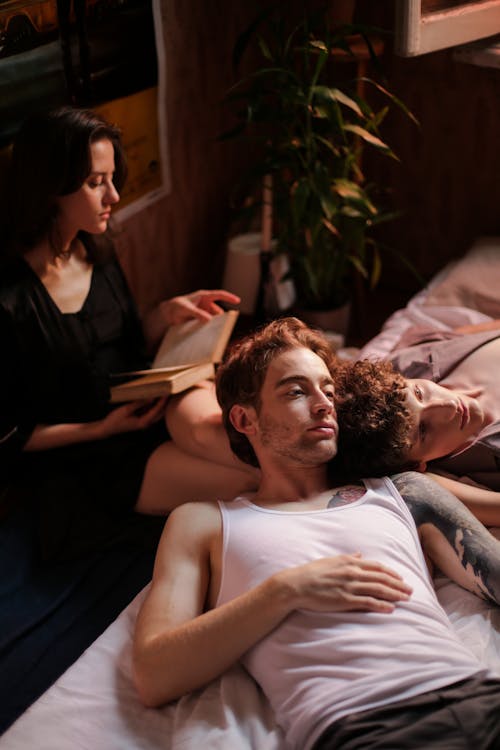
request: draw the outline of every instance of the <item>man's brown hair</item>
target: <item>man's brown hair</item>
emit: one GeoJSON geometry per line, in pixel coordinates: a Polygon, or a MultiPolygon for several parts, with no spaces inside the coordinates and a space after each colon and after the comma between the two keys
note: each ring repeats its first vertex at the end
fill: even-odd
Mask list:
{"type": "Polygon", "coordinates": [[[272,360],[284,351],[296,348],[308,348],[324,361],[333,376],[338,362],[324,336],[296,318],[290,317],[276,320],[246,337],[234,345],[229,351],[225,360],[218,369],[216,380],[217,397],[222,410],[223,423],[227,432],[232,450],[242,461],[258,467],[258,462],[252,446],[245,435],[237,431],[232,425],[229,416],[233,405],[252,406],[258,411],[260,407],[260,394],[267,370],[272,360]]]}
{"type": "Polygon", "coordinates": [[[344,362],[335,377],[335,400],[339,430],[338,451],[333,463],[335,472],[345,477],[355,478],[383,476],[404,469],[413,468],[405,458],[410,447],[411,418],[405,404],[406,394],[406,382],[403,376],[395,371],[391,363],[361,360],[353,362],[344,362]]]}

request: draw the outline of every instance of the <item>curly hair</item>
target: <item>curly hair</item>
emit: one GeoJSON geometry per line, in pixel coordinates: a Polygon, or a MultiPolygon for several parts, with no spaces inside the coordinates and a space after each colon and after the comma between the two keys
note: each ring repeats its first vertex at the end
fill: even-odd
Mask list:
{"type": "Polygon", "coordinates": [[[335,377],[337,417],[339,428],[338,451],[331,468],[343,476],[352,478],[382,476],[411,467],[405,457],[410,446],[410,432],[412,424],[409,412],[405,405],[405,380],[389,362],[361,360],[353,362],[344,362],[337,372],[335,377]]]}
{"type": "Polygon", "coordinates": [[[310,328],[297,318],[288,317],[275,320],[236,343],[229,351],[224,361],[218,368],[216,379],[216,393],[222,412],[223,423],[229,438],[232,451],[243,461],[254,466],[259,465],[254,451],[246,436],[235,429],[230,420],[230,410],[235,405],[252,406],[258,411],[260,407],[260,394],[267,370],[273,359],[286,350],[303,347],[311,350],[322,359],[333,377],[338,365],[338,361],[325,337],[319,332],[310,328]]]}

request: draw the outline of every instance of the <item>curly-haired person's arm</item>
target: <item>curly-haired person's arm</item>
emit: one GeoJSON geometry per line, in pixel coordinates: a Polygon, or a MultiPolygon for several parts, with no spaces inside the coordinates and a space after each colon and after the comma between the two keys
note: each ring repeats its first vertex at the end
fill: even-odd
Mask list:
{"type": "Polygon", "coordinates": [[[456,496],[473,514],[482,523],[486,526],[500,526],[500,492],[492,490],[478,485],[473,482],[467,482],[427,471],[427,476],[435,481],[456,496]]]}
{"type": "Polygon", "coordinates": [[[500,605],[500,543],[453,494],[424,474],[417,472],[404,472],[393,476],[392,480],[408,507],[415,521],[425,555],[444,573],[452,580],[480,597],[500,605]]]}

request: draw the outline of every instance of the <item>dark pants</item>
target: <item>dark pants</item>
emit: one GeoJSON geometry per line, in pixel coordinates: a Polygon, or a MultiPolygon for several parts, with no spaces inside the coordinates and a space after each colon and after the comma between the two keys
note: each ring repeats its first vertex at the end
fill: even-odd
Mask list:
{"type": "Polygon", "coordinates": [[[343,718],[326,730],[315,744],[313,750],[428,750],[434,748],[441,750],[500,750],[500,680],[487,680],[473,678],[384,707],[362,712],[343,718]]]}

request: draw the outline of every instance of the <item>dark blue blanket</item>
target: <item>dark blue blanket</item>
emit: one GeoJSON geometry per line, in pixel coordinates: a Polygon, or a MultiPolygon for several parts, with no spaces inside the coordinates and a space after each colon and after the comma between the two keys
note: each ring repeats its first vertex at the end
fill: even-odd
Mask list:
{"type": "Polygon", "coordinates": [[[31,503],[21,502],[5,511],[0,527],[0,732],[4,732],[12,722],[60,676],[118,615],[151,578],[155,551],[165,519],[142,517],[132,513],[129,517],[116,521],[94,548],[77,550],[74,557],[65,553],[62,559],[44,559],[40,546],[39,521],[31,503]]]}

